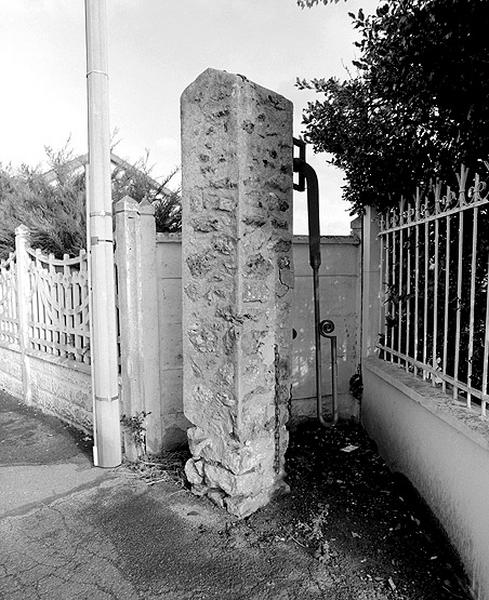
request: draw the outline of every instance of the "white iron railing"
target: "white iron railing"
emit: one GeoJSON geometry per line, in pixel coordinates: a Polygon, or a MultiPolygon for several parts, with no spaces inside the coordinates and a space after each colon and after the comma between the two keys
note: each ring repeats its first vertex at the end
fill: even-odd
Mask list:
{"type": "Polygon", "coordinates": [[[468,171],[462,167],[456,191],[436,185],[424,196],[418,191],[412,202],[401,201],[399,206],[383,214],[380,219],[381,277],[382,284],[379,323],[379,341],[380,357],[398,364],[452,395],[454,400],[463,402],[469,407],[476,405],[485,418],[488,400],[489,336],[489,198],[486,185],[477,174],[467,187],[468,171]]]}

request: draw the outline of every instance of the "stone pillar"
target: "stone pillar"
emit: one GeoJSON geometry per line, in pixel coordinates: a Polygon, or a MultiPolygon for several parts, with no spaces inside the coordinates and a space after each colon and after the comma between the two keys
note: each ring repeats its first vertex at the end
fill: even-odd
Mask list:
{"type": "Polygon", "coordinates": [[[291,243],[292,206],[292,103],[285,98],[253,83],[239,75],[208,69],[183,92],[182,99],[183,300],[184,412],[193,425],[188,431],[191,458],[186,465],[186,473],[195,494],[206,494],[215,502],[237,516],[246,516],[267,503],[276,492],[284,489],[284,455],[289,440],[285,425],[289,414],[290,390],[291,332],[290,307],[293,273],[291,243]]]}

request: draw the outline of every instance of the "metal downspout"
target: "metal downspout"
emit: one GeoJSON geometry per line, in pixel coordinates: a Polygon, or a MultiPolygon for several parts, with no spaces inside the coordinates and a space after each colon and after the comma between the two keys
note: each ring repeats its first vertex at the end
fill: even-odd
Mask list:
{"type": "Polygon", "coordinates": [[[337,395],[336,379],[337,375],[337,357],[336,336],[327,335],[335,328],[331,321],[321,322],[320,315],[319,270],[321,262],[319,213],[319,194],[317,174],[313,168],[301,158],[294,158],[293,170],[305,179],[307,194],[308,227],[309,231],[309,257],[310,265],[313,271],[314,314],[315,326],[315,357],[316,379],[316,407],[317,419],[323,427],[329,427],[336,424],[338,420],[337,395]],[[332,378],[332,409],[333,417],[330,422],[325,420],[323,416],[322,393],[322,364],[321,339],[322,335],[331,339],[332,378]],[[328,323],[332,325],[332,329],[327,325],[323,327],[323,323],[328,323]]]}

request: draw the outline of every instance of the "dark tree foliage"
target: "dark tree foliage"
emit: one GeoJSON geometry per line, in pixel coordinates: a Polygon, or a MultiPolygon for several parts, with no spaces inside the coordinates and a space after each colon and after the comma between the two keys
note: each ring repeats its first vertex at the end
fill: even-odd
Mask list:
{"type": "MultiPolygon", "coordinates": [[[[489,154],[489,3],[481,0],[391,0],[379,4],[375,14],[366,17],[361,9],[357,15],[349,13],[361,36],[356,44],[359,50],[359,59],[353,63],[359,74],[343,82],[333,78],[298,81],[298,87],[316,90],[323,98],[308,104],[304,113],[305,139],[314,145],[315,152],[325,151],[333,154],[332,163],[345,170],[347,184],[344,189],[344,198],[352,202],[354,211],[359,212],[368,204],[381,208],[397,203],[402,195],[411,198],[417,185],[423,187],[438,178],[455,183],[454,171],[463,163],[473,172],[489,154]]],[[[310,7],[320,0],[304,0],[300,5],[310,7]]]]}
{"type": "MultiPolygon", "coordinates": [[[[69,169],[65,167],[73,159],[72,152],[66,146],[58,152],[46,147],[47,158],[55,179],[48,178],[39,169],[23,165],[17,170],[0,164],[0,260],[6,258],[14,248],[16,227],[21,224],[27,225],[31,233],[31,245],[61,258],[64,253],[73,255],[86,247],[85,176],[83,169],[69,169]]],[[[147,156],[135,164],[116,167],[112,173],[112,198],[114,203],[127,195],[139,201],[146,199],[154,204],[157,231],[179,231],[181,227],[181,199],[179,190],[171,191],[165,187],[176,171],[169,174],[161,185],[152,180],[147,156]]]]}
{"type": "Polygon", "coordinates": [[[56,180],[54,184],[48,182],[39,169],[23,165],[17,170],[0,165],[0,259],[4,259],[14,250],[15,240],[15,228],[23,223],[30,229],[32,246],[60,257],[64,253],[77,254],[85,245],[84,175],[72,175],[65,173],[53,153],[50,157],[50,163],[56,174],[56,180]]]}
{"type": "Polygon", "coordinates": [[[158,232],[181,232],[182,215],[181,206],[181,193],[180,188],[174,191],[166,187],[180,169],[176,168],[167,175],[159,185],[151,176],[153,168],[149,163],[149,152],[144,157],[134,164],[115,168],[112,173],[112,201],[116,202],[127,195],[139,202],[145,199],[152,203],[155,209],[156,228],[158,232]]]}
{"type": "Polygon", "coordinates": [[[326,4],[333,3],[337,4],[340,0],[297,0],[297,3],[301,8],[310,7],[321,3],[326,4]]]}

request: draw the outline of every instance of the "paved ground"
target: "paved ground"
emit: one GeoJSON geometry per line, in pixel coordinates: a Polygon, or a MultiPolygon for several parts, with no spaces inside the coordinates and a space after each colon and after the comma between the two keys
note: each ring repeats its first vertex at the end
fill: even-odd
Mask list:
{"type": "Polygon", "coordinates": [[[92,467],[88,441],[56,420],[24,407],[0,392],[0,600],[157,600],[422,600],[467,599],[462,570],[416,500],[408,501],[360,428],[351,424],[340,427],[327,434],[313,425],[293,435],[288,460],[292,493],[241,522],[202,499],[197,499],[175,482],[163,481],[158,468],[150,486],[144,479],[155,467],[144,467],[138,474],[125,468],[103,470],[92,467]],[[348,454],[343,451],[346,445],[357,449],[348,454]]]}
{"type": "Polygon", "coordinates": [[[0,598],[7,600],[138,599],[269,599],[322,598],[320,570],[316,561],[294,544],[278,541],[260,548],[247,534],[233,534],[233,527],[236,521],[204,501],[197,499],[170,481],[149,486],[124,470],[103,470],[92,467],[90,459],[66,427],[55,420],[21,407],[14,400],[2,395],[0,401],[0,598]]]}

